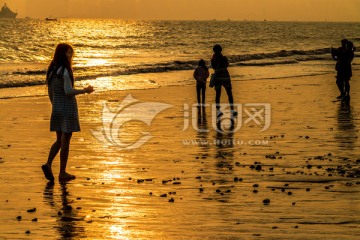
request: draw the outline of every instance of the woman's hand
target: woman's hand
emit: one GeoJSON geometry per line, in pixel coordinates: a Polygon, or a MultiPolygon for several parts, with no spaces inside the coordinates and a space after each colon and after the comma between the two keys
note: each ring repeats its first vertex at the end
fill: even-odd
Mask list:
{"type": "Polygon", "coordinates": [[[95,91],[93,87],[93,86],[90,85],[88,86],[85,88],[84,87],[85,92],[89,94],[95,91]]]}

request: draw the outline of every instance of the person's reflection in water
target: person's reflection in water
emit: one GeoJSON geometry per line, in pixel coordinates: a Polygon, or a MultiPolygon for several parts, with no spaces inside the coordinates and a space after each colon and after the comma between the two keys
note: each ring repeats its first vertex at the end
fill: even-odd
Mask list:
{"type": "Polygon", "coordinates": [[[53,181],[49,181],[45,186],[44,192],[43,196],[46,203],[47,202],[51,207],[55,207],[54,196],[54,187],[55,183],[53,181]]]}
{"type": "Polygon", "coordinates": [[[45,187],[44,192],[44,200],[52,207],[56,210],[56,213],[58,226],[54,227],[59,231],[60,239],[76,239],[84,237],[82,234],[84,231],[83,227],[76,226],[76,222],[82,220],[77,214],[76,210],[70,205],[71,201],[68,200],[69,193],[67,189],[67,182],[60,182],[61,198],[61,205],[58,204],[60,199],[56,200],[54,197],[54,182],[48,182],[45,187]]]}
{"type": "Polygon", "coordinates": [[[225,121],[220,117],[218,117],[217,120],[217,127],[215,140],[216,152],[215,159],[216,157],[217,161],[216,165],[219,172],[224,173],[231,173],[233,164],[232,165],[234,154],[234,138],[233,140],[234,130],[235,120],[232,116],[229,120],[230,124],[227,128],[221,124],[225,121]]]}
{"type": "Polygon", "coordinates": [[[209,145],[208,138],[208,131],[209,133],[207,118],[205,108],[198,108],[197,117],[197,133],[198,145],[203,151],[203,157],[209,156],[208,155],[208,151],[210,147],[209,145]]]}
{"type": "Polygon", "coordinates": [[[357,138],[356,129],[355,130],[356,127],[354,123],[354,117],[352,111],[352,109],[349,102],[345,102],[347,103],[342,103],[339,107],[337,115],[338,127],[338,131],[335,137],[340,148],[343,148],[347,150],[353,150],[354,148],[354,144],[357,138]]]}

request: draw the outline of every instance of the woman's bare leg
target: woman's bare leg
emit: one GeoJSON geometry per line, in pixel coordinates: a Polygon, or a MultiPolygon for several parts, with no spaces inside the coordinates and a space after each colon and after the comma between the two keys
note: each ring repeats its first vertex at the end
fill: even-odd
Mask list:
{"type": "Polygon", "coordinates": [[[44,173],[46,179],[47,179],[50,181],[54,181],[54,179],[52,171],[52,163],[54,159],[58,153],[61,147],[61,140],[62,132],[60,131],[56,131],[57,139],[53,144],[50,149],[49,156],[48,154],[48,159],[46,164],[42,166],[42,169],[44,173]]]}
{"type": "Polygon", "coordinates": [[[54,159],[58,153],[61,147],[61,139],[62,133],[61,131],[57,131],[56,133],[57,137],[57,140],[55,141],[50,149],[49,155],[48,158],[46,165],[48,165],[50,168],[54,159]]]}
{"type": "Polygon", "coordinates": [[[60,160],[60,167],[59,180],[68,180],[75,179],[75,176],[71,175],[66,172],[66,168],[68,160],[69,152],[70,142],[72,135],[72,133],[62,133],[61,141],[60,160]]]}

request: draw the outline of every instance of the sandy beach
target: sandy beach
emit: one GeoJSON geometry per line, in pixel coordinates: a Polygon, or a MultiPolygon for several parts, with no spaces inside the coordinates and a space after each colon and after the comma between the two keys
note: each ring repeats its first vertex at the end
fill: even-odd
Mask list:
{"type": "MultiPolygon", "coordinates": [[[[360,143],[359,139],[360,113],[360,72],[355,70],[351,82],[351,99],[349,105],[336,101],[338,93],[335,83],[335,74],[266,80],[233,81],[234,100],[238,105],[239,114],[234,131],[227,131],[228,114],[224,112],[224,132],[217,131],[212,112],[214,100],[214,89],[207,88],[207,106],[204,114],[197,115],[195,86],[172,86],[146,90],[112,91],[77,97],[82,131],[73,135],[68,166],[69,172],[77,176],[76,180],[61,185],[57,180],[50,185],[43,176],[41,165],[45,163],[50,146],[55,139],[55,134],[48,131],[51,107],[47,97],[25,97],[0,100],[1,115],[0,130],[0,239],[300,239],[357,239],[360,234],[360,143]],[[105,102],[111,114],[105,116],[106,122],[117,119],[112,125],[113,129],[112,135],[102,135],[107,142],[99,141],[90,130],[99,131],[103,126],[103,112],[105,102]],[[126,107],[136,103],[139,116],[155,115],[150,125],[137,120],[130,111],[116,111],[121,105],[126,107]],[[144,136],[152,137],[134,149],[127,149],[144,136]],[[160,107],[148,112],[146,106],[160,107]]],[[[53,171],[56,177],[59,170],[59,158],[54,161],[53,171]]],[[[221,102],[227,103],[225,90],[221,102]]],[[[185,71],[180,74],[191,75],[192,71],[185,71]]]]}

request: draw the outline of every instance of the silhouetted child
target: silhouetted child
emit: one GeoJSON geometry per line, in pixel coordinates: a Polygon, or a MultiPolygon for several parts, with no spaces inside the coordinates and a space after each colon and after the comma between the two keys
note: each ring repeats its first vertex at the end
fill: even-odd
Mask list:
{"type": "Polygon", "coordinates": [[[202,104],[202,107],[205,107],[205,99],[206,85],[207,79],[209,76],[209,71],[203,59],[201,59],[200,61],[199,59],[198,65],[194,71],[193,75],[196,80],[196,88],[197,96],[198,106],[199,108],[202,104]],[[200,98],[200,94],[201,92],[201,96],[200,98]]]}

